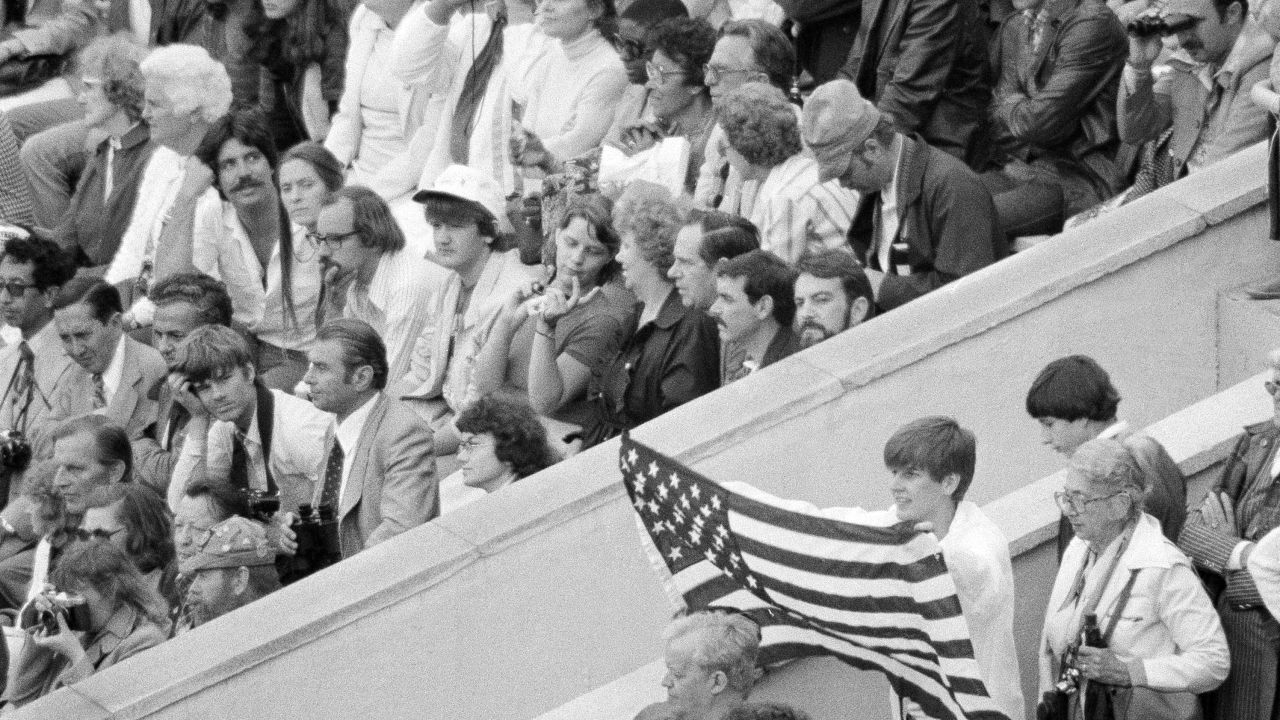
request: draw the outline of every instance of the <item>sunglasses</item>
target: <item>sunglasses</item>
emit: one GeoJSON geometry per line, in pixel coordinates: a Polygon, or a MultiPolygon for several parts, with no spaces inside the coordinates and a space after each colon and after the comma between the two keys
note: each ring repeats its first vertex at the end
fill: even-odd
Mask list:
{"type": "Polygon", "coordinates": [[[111,531],[100,529],[87,530],[82,528],[77,528],[69,532],[76,539],[80,541],[99,540],[109,541],[117,534],[123,531],[124,527],[111,531]]]}
{"type": "Polygon", "coordinates": [[[680,70],[669,70],[651,61],[646,63],[646,73],[649,79],[660,85],[665,83],[667,78],[681,77],[688,74],[680,70]]]}
{"type": "Polygon", "coordinates": [[[24,296],[27,289],[33,286],[20,280],[11,280],[9,281],[0,282],[0,287],[9,293],[12,298],[20,298],[24,296]]]}

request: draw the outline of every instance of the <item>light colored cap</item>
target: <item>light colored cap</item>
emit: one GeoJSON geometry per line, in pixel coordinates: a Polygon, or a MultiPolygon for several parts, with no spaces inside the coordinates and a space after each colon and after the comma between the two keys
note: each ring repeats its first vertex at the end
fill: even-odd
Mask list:
{"type": "Polygon", "coordinates": [[[478,204],[492,215],[494,220],[501,226],[505,224],[506,208],[504,193],[500,185],[491,177],[468,166],[454,164],[445,169],[437,178],[431,188],[418,191],[412,198],[415,202],[423,203],[426,199],[434,196],[460,199],[478,204]]]}
{"type": "Polygon", "coordinates": [[[260,524],[239,516],[234,516],[213,526],[206,540],[193,556],[180,563],[180,573],[187,574],[206,569],[264,566],[274,564],[276,551],[268,540],[265,529],[260,524]]]}
{"type": "Polygon", "coordinates": [[[871,136],[882,115],[875,106],[860,95],[855,84],[845,79],[837,79],[824,84],[815,89],[803,108],[802,136],[805,144],[809,147],[818,163],[820,181],[825,182],[841,176],[849,166],[850,156],[871,136]]]}

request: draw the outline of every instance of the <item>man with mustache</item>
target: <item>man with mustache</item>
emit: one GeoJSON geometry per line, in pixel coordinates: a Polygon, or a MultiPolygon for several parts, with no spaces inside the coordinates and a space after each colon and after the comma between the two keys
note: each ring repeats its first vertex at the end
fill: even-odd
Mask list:
{"type": "Polygon", "coordinates": [[[708,314],[716,321],[721,341],[720,366],[722,387],[797,351],[799,343],[791,327],[795,312],[794,297],[794,272],[778,257],[764,250],[754,250],[737,257],[720,261],[716,266],[716,295],[708,314]]]}
{"type": "Polygon", "coordinates": [[[869,280],[852,253],[842,250],[824,249],[803,256],[796,267],[797,275],[794,292],[796,312],[795,331],[802,348],[811,347],[870,318],[874,312],[874,299],[869,280]]]}

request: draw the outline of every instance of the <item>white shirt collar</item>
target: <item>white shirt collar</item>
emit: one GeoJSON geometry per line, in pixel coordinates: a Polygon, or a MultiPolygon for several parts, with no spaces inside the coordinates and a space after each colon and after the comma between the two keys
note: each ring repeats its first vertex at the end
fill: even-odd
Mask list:
{"type": "Polygon", "coordinates": [[[1098,435],[1098,439],[1112,439],[1117,438],[1127,432],[1129,428],[1127,421],[1120,420],[1105,429],[1098,435]]]}
{"type": "Polygon", "coordinates": [[[111,361],[102,374],[103,383],[107,393],[109,403],[118,390],[122,379],[126,337],[122,332],[111,361]]]}
{"type": "Polygon", "coordinates": [[[343,421],[338,423],[335,417],[335,435],[343,450],[344,454],[348,457],[352,454],[358,442],[364,426],[370,415],[374,406],[379,398],[379,394],[375,394],[359,408],[353,412],[343,421]]]}

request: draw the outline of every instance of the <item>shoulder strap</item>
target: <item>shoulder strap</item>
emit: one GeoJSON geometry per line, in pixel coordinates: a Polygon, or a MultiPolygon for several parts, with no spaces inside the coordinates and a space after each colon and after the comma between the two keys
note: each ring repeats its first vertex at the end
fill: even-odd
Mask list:
{"type": "Polygon", "coordinates": [[[1109,646],[1111,637],[1118,623],[1124,609],[1131,595],[1132,589],[1140,572],[1139,568],[1131,571],[1130,576],[1118,597],[1116,604],[1110,615],[1105,633],[1103,635],[1104,644],[1109,646]]]}
{"type": "Polygon", "coordinates": [[[257,397],[257,415],[259,434],[263,450],[263,458],[268,494],[278,494],[278,487],[274,480],[271,468],[271,449],[273,433],[274,407],[274,400],[271,390],[259,381],[255,381],[255,386],[257,397]]]}

